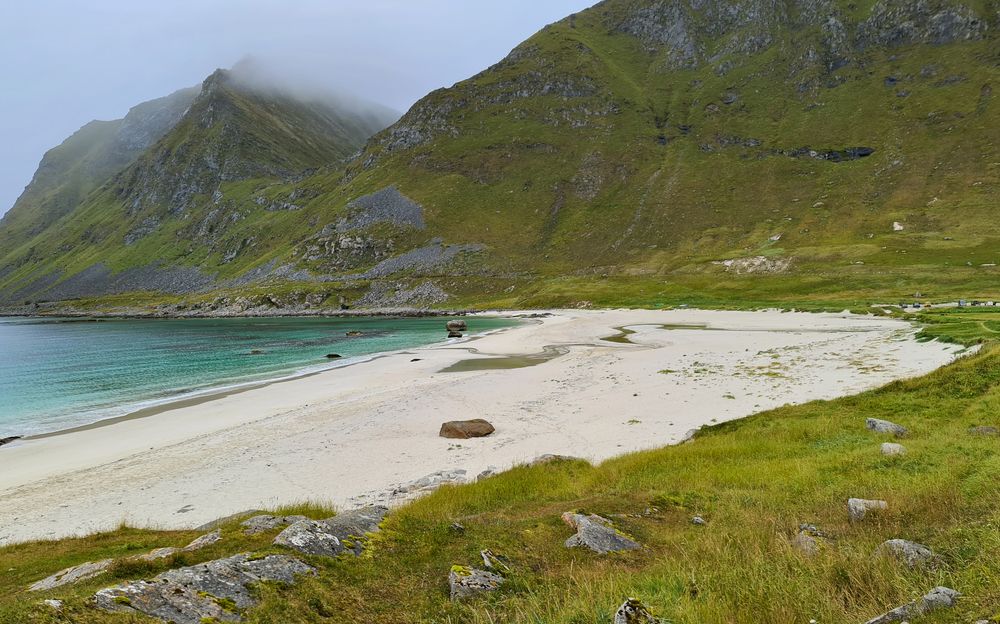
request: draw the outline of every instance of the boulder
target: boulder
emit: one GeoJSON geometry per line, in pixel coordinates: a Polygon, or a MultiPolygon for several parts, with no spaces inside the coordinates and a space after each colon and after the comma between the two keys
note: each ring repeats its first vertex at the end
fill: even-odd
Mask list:
{"type": "Polygon", "coordinates": [[[253,535],[270,531],[281,527],[290,525],[308,519],[304,516],[288,516],[258,515],[242,522],[241,524],[244,528],[244,534],[249,535],[253,535]]]}
{"type": "Polygon", "coordinates": [[[254,584],[266,581],[294,584],[300,575],[315,573],[315,569],[296,559],[281,554],[255,558],[246,553],[228,558],[168,571],[150,580],[137,581],[98,591],[93,600],[99,608],[111,612],[130,614],[140,613],[176,624],[200,624],[205,621],[238,622],[241,618],[240,611],[254,606],[256,599],[250,588],[254,584]]]}
{"type": "Polygon", "coordinates": [[[467,331],[467,325],[466,321],[462,320],[452,320],[447,322],[446,329],[450,332],[462,332],[467,331]]]}
{"type": "Polygon", "coordinates": [[[621,605],[616,612],[614,619],[614,624],[659,624],[660,620],[654,617],[640,600],[629,598],[626,602],[621,605]]]}
{"type": "Polygon", "coordinates": [[[936,610],[953,607],[960,594],[955,590],[945,587],[936,587],[919,599],[899,607],[870,620],[865,624],[890,624],[921,616],[936,610]]]}
{"type": "MultiPolygon", "coordinates": [[[[1000,430],[996,427],[990,426],[977,426],[970,428],[969,433],[975,436],[995,436],[1000,434],[1000,430]]],[[[0,444],[2,444],[1,440],[0,444]]]]}
{"type": "Polygon", "coordinates": [[[106,572],[113,562],[113,558],[98,561],[85,563],[62,570],[29,586],[28,591],[46,591],[77,582],[94,578],[106,572]]]}
{"type": "Polygon", "coordinates": [[[452,602],[471,598],[484,593],[495,591],[503,584],[505,578],[496,573],[460,566],[453,566],[449,574],[450,594],[452,602]]]}
{"type": "Polygon", "coordinates": [[[893,539],[885,542],[875,551],[875,556],[886,556],[894,558],[902,562],[908,567],[913,568],[936,563],[940,558],[928,547],[911,541],[900,539],[893,539]]]}
{"type": "Polygon", "coordinates": [[[486,420],[479,419],[464,421],[453,421],[442,424],[439,434],[440,437],[452,439],[465,439],[485,437],[495,432],[494,426],[486,420]]]}
{"type": "Polygon", "coordinates": [[[349,553],[356,556],[361,554],[368,534],[377,532],[388,511],[387,507],[370,507],[350,511],[322,521],[304,520],[289,526],[275,538],[274,544],[287,547],[304,554],[332,557],[337,557],[344,553],[349,553]]]}
{"type": "Polygon", "coordinates": [[[885,456],[901,456],[906,454],[906,449],[903,445],[896,443],[883,443],[881,446],[881,454],[885,456]]]}
{"type": "Polygon", "coordinates": [[[852,522],[862,521],[869,512],[879,510],[886,510],[888,506],[887,502],[880,500],[870,500],[851,498],[848,502],[848,507],[849,517],[852,522]]]}
{"type": "Polygon", "coordinates": [[[867,418],[866,423],[867,429],[877,433],[894,435],[899,438],[904,437],[908,434],[908,430],[902,426],[892,422],[884,420],[872,418],[867,418]]]}
{"type": "Polygon", "coordinates": [[[641,545],[616,530],[610,520],[596,515],[585,515],[568,512],[562,516],[564,522],[577,529],[577,533],[565,542],[565,547],[585,547],[599,554],[603,554],[640,549],[641,545]]]}

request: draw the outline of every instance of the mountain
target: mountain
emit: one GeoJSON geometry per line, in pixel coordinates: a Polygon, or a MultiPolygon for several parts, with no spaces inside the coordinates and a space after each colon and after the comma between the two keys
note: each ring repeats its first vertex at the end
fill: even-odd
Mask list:
{"type": "MultiPolygon", "coordinates": [[[[194,106],[181,124],[56,230],[30,241],[45,257],[10,254],[1,262],[22,267],[0,279],[9,301],[139,291],[161,291],[147,301],[202,306],[282,307],[345,303],[356,306],[468,304],[491,305],[649,304],[672,300],[695,302],[858,301],[912,297],[999,297],[1000,224],[995,217],[1000,188],[1000,108],[992,91],[1000,82],[1000,6],[995,1],[687,0],[608,0],[543,29],[485,72],[423,98],[399,122],[371,137],[362,153],[343,165],[321,150],[307,150],[301,133],[256,133],[256,124],[236,125],[229,135],[214,132],[194,106]],[[298,179],[287,175],[307,154],[328,166],[298,179]],[[189,158],[203,139],[215,145],[214,159],[189,158]],[[83,290],[72,286],[96,270],[103,277],[83,290]],[[205,162],[226,164],[203,180],[205,162]]],[[[270,130],[297,123],[294,111],[271,108],[270,130]]]]}
{"type": "Polygon", "coordinates": [[[179,121],[198,93],[198,89],[184,89],[169,96],[144,103],[132,108],[124,119],[112,121],[95,121],[88,123],[59,146],[46,153],[30,184],[0,223],[0,241],[25,239],[36,235],[72,210],[93,190],[113,175],[131,163],[164,135],[179,121]]]}

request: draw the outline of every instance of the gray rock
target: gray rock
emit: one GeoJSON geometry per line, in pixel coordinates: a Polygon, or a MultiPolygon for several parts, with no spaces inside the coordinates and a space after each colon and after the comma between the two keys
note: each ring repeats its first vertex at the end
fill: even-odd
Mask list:
{"type": "Polygon", "coordinates": [[[498,473],[498,469],[494,466],[490,466],[485,470],[481,472],[477,475],[476,482],[481,481],[489,478],[496,475],[498,473]]]}
{"type": "Polygon", "coordinates": [[[552,454],[545,454],[536,458],[527,464],[530,466],[535,466],[558,462],[587,461],[577,457],[552,454]]]}
{"type": "Polygon", "coordinates": [[[881,454],[885,456],[901,456],[906,454],[906,449],[903,445],[896,443],[883,443],[881,446],[881,454]]]}
{"type": "Polygon", "coordinates": [[[918,617],[936,610],[953,607],[960,594],[955,590],[945,587],[936,587],[923,597],[870,620],[865,624],[890,624],[896,622],[900,622],[909,618],[918,617]]]}
{"type": "Polygon", "coordinates": [[[701,429],[689,429],[682,437],[678,443],[683,444],[693,442],[700,430],[701,429]]]}
{"type": "Polygon", "coordinates": [[[794,548],[799,551],[808,556],[814,556],[820,553],[823,543],[822,538],[812,534],[806,530],[801,530],[792,538],[791,543],[794,548]]]}
{"type": "Polygon", "coordinates": [[[304,516],[285,516],[259,515],[251,518],[241,523],[244,528],[245,535],[253,535],[270,531],[283,526],[287,526],[308,519],[304,516]]]}
{"type": "Polygon", "coordinates": [[[450,593],[452,602],[471,598],[484,593],[495,591],[503,584],[504,578],[498,574],[491,572],[459,566],[454,566],[449,574],[450,593]]]}
{"type": "Polygon", "coordinates": [[[614,619],[614,624],[659,624],[660,620],[654,617],[640,600],[629,598],[626,602],[621,605],[616,612],[614,619]]]}
{"type": "Polygon", "coordinates": [[[172,547],[167,547],[165,548],[160,548],[156,549],[146,554],[140,555],[135,559],[146,561],[154,561],[167,558],[181,551],[180,549],[172,547]]]}
{"type": "Polygon", "coordinates": [[[456,484],[466,482],[467,471],[463,469],[439,471],[425,476],[411,482],[398,486],[392,492],[392,496],[396,496],[427,492],[432,491],[446,484],[456,484]]]}
{"type": "Polygon", "coordinates": [[[221,530],[217,529],[196,539],[182,549],[187,552],[196,551],[216,543],[221,540],[221,530]]]}
{"type": "Polygon", "coordinates": [[[305,554],[333,557],[337,557],[344,553],[360,555],[363,550],[367,535],[378,531],[380,525],[388,511],[387,507],[369,507],[343,513],[329,519],[320,521],[305,520],[292,525],[287,528],[275,538],[274,544],[287,547],[305,554]]]}
{"type": "Polygon", "coordinates": [[[232,557],[168,571],[148,581],[137,581],[99,591],[94,598],[96,606],[109,612],[126,613],[139,613],[177,624],[199,624],[210,618],[223,622],[236,622],[241,620],[240,611],[254,606],[256,600],[250,588],[254,584],[265,581],[294,584],[299,575],[315,573],[315,569],[292,557],[277,555],[255,558],[246,553],[232,557]]]}
{"type": "Polygon", "coordinates": [[[904,437],[908,434],[908,430],[902,426],[892,422],[884,420],[872,418],[866,419],[866,428],[874,432],[885,434],[891,434],[897,437],[904,437]]]}
{"type": "Polygon", "coordinates": [[[491,550],[487,549],[480,552],[485,567],[489,570],[500,570],[504,572],[510,571],[510,568],[505,557],[494,554],[491,550]]]}
{"type": "Polygon", "coordinates": [[[875,551],[876,556],[888,556],[896,559],[900,561],[910,568],[915,568],[924,565],[933,564],[939,560],[938,556],[928,547],[921,544],[906,540],[900,539],[893,539],[885,542],[875,551]]]}
{"type": "Polygon", "coordinates": [[[63,601],[55,599],[47,599],[42,602],[42,604],[48,607],[57,612],[62,611],[63,605],[63,601]]]}
{"type": "Polygon", "coordinates": [[[889,507],[885,501],[879,500],[871,500],[852,498],[848,500],[848,507],[849,517],[852,522],[862,521],[870,511],[885,510],[889,507]]]}
{"type": "Polygon", "coordinates": [[[641,545],[618,532],[613,526],[610,520],[596,515],[587,516],[568,512],[562,516],[564,522],[577,529],[577,534],[571,537],[565,542],[565,546],[570,548],[583,546],[599,554],[640,549],[641,545]]]}
{"type": "Polygon", "coordinates": [[[113,558],[98,561],[85,563],[62,570],[29,586],[28,591],[45,591],[81,581],[94,578],[106,572],[113,562],[113,558]]]}
{"type": "Polygon", "coordinates": [[[707,523],[702,517],[698,516],[694,516],[691,520],[692,524],[696,525],[697,526],[703,526],[707,525],[707,523]]]}

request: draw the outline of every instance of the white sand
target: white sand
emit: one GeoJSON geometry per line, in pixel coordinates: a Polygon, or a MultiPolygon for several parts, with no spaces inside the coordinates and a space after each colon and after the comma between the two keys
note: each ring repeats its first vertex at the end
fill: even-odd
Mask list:
{"type": "Polygon", "coordinates": [[[395,487],[439,470],[466,469],[471,478],[488,467],[506,468],[547,453],[579,456],[597,462],[619,454],[674,443],[692,428],[739,418],[780,405],[837,397],[928,372],[954,359],[957,347],[913,341],[913,329],[903,322],[838,314],[682,311],[559,311],[552,318],[459,344],[446,344],[394,354],[373,361],[268,386],[147,417],[0,448],[0,544],[89,533],[121,523],[162,528],[190,528],[233,513],[308,500],[330,502],[344,509],[382,499],[395,487]],[[533,354],[550,345],[570,345],[566,354],[532,368],[441,374],[450,363],[487,354],[533,354]],[[486,417],[498,430],[490,438],[456,441],[437,437],[442,421],[486,417]],[[622,326],[633,326],[632,345],[600,342],[622,326]],[[661,329],[657,325],[694,323],[725,331],[661,329]]]}

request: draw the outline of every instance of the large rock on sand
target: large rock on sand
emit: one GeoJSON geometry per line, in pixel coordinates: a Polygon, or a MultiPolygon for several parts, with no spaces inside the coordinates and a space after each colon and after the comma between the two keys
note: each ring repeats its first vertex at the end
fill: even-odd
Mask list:
{"type": "Polygon", "coordinates": [[[453,421],[442,424],[439,434],[442,437],[452,439],[464,439],[484,437],[488,436],[495,432],[494,426],[486,420],[479,419],[464,421],[453,421]]]}
{"type": "Polygon", "coordinates": [[[275,538],[274,544],[286,547],[304,554],[332,557],[337,557],[344,553],[360,555],[368,535],[377,532],[389,509],[385,507],[369,507],[343,513],[323,521],[304,520],[289,526],[275,538]]]}
{"type": "Polygon", "coordinates": [[[622,534],[616,530],[610,520],[596,515],[583,515],[567,512],[562,517],[564,522],[577,529],[577,534],[569,538],[565,543],[565,547],[585,547],[599,554],[640,549],[641,545],[622,534]]]}
{"type": "Polygon", "coordinates": [[[238,622],[241,618],[239,611],[254,606],[256,599],[250,588],[254,584],[266,581],[294,584],[299,575],[315,573],[315,569],[292,557],[277,555],[255,558],[246,553],[232,557],[168,571],[150,580],[132,582],[99,591],[94,598],[96,606],[107,611],[130,614],[140,613],[176,624],[201,624],[206,621],[227,622],[238,622]]]}

